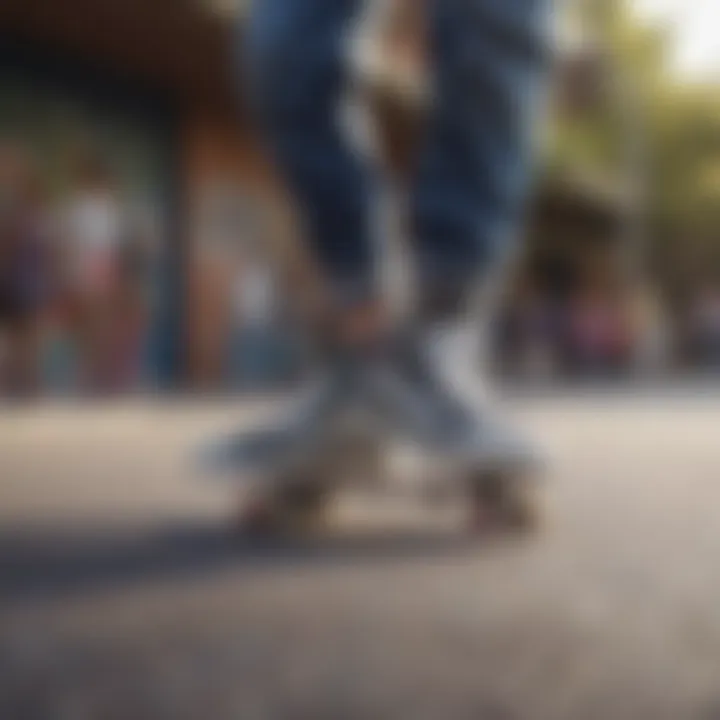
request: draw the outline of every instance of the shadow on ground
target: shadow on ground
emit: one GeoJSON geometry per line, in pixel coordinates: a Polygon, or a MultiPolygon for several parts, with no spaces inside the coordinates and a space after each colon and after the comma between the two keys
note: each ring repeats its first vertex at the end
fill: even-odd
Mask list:
{"type": "Polygon", "coordinates": [[[127,533],[88,533],[77,535],[42,533],[0,533],[0,602],[55,598],[77,593],[125,587],[152,581],[193,578],[228,569],[254,571],[269,569],[407,561],[447,557],[456,559],[464,553],[486,550],[508,540],[497,537],[477,537],[461,532],[441,532],[408,530],[368,532],[338,535],[248,537],[216,525],[178,524],[155,532],[138,535],[127,533]]]}

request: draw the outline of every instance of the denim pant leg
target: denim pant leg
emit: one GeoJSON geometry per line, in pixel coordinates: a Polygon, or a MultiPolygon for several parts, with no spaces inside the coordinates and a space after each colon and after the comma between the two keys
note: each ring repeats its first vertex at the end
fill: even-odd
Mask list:
{"type": "Polygon", "coordinates": [[[246,33],[246,60],[252,97],[276,163],[297,204],[307,240],[332,288],[350,301],[372,292],[373,261],[369,229],[369,179],[359,159],[348,146],[340,122],[340,102],[345,85],[347,35],[362,0],[257,0],[246,33]]]}
{"type": "Polygon", "coordinates": [[[490,266],[509,254],[528,180],[533,113],[532,107],[546,61],[547,0],[429,0],[431,19],[431,49],[434,68],[434,105],[428,128],[427,144],[423,152],[413,198],[412,223],[421,281],[427,287],[435,283],[467,290],[490,266]]]}

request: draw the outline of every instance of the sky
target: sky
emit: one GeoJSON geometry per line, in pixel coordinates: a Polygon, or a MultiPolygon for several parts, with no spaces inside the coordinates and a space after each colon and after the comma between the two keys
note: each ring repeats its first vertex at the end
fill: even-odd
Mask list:
{"type": "Polygon", "coordinates": [[[673,66],[681,74],[691,79],[720,79],[720,0],[634,0],[641,16],[665,23],[669,23],[674,35],[673,66]]]}

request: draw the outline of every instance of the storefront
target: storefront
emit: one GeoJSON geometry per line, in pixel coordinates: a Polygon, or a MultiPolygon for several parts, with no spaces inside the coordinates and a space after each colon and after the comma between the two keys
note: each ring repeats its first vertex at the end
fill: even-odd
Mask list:
{"type": "MultiPolygon", "coordinates": [[[[27,148],[55,208],[69,203],[75,194],[79,158],[101,164],[118,206],[135,220],[142,218],[145,240],[152,248],[152,265],[145,274],[147,302],[142,366],[126,389],[182,386],[221,387],[226,377],[228,335],[232,335],[243,233],[251,232],[240,217],[228,218],[228,208],[263,208],[266,216],[278,217],[275,207],[287,207],[276,191],[257,144],[244,124],[233,63],[233,24],[206,3],[179,3],[174,0],[67,0],[60,4],[37,0],[7,0],[0,9],[0,140],[27,148]]],[[[59,372],[50,359],[49,375],[53,379],[59,372]]],[[[273,234],[289,234],[289,225],[279,231],[275,222],[273,234]]]]}
{"type": "MultiPolygon", "coordinates": [[[[91,76],[69,58],[28,52],[6,47],[0,67],[0,136],[4,144],[22,148],[43,189],[47,221],[53,223],[53,243],[71,243],[65,223],[77,204],[85,204],[82,166],[92,164],[101,168],[123,224],[123,236],[141,232],[148,251],[142,279],[143,287],[137,288],[144,298],[138,327],[141,356],[123,382],[127,390],[159,386],[175,377],[177,359],[172,357],[175,327],[172,315],[174,276],[173,224],[179,207],[174,172],[177,149],[177,119],[170,107],[162,104],[157,97],[145,96],[111,79],[91,76]]],[[[70,366],[78,364],[77,350],[66,338],[57,337],[53,327],[47,342],[43,342],[40,362],[46,390],[54,392],[67,387],[70,366]]],[[[53,277],[52,284],[57,287],[61,278],[53,277]]],[[[57,314],[57,308],[48,308],[48,314],[57,314]]],[[[42,322],[58,320],[47,317],[42,322]]],[[[62,255],[63,249],[52,248],[62,255]]]]}

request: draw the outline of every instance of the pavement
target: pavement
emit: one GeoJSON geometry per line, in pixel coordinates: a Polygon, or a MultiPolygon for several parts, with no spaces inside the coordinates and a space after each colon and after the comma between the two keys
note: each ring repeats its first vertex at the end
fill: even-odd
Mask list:
{"type": "Polygon", "coordinates": [[[228,720],[371,718],[533,720],[720,720],[720,392],[693,387],[687,391],[548,393],[510,398],[511,411],[547,449],[553,461],[541,494],[545,520],[538,534],[523,538],[474,538],[451,524],[396,522],[386,507],[383,527],[337,523],[316,537],[263,543],[236,538],[227,528],[234,492],[228,485],[198,479],[187,461],[189,448],[209,434],[255,420],[268,409],[265,403],[131,402],[110,407],[49,406],[0,412],[0,718],[11,720],[228,720]]]}

